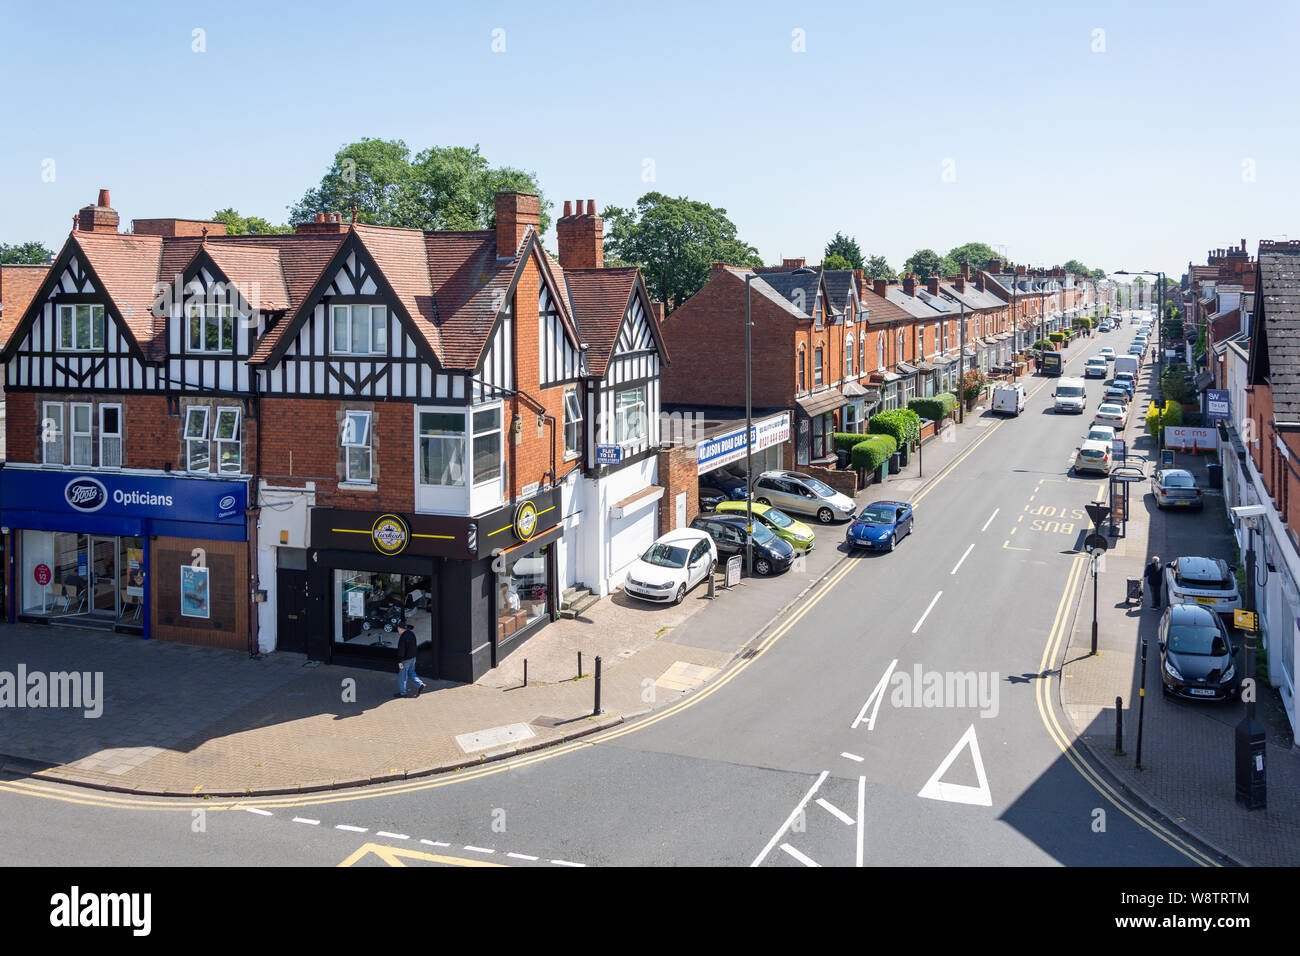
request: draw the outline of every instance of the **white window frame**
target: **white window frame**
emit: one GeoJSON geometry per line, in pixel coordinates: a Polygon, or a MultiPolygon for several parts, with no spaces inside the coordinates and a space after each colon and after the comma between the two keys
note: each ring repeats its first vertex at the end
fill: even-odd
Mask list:
{"type": "Polygon", "coordinates": [[[466,451],[468,447],[466,412],[464,408],[429,407],[417,406],[415,420],[416,444],[416,480],[418,486],[432,488],[465,488],[470,482],[466,480],[472,472],[472,462],[467,461],[466,451]],[[424,455],[423,446],[425,441],[452,442],[459,446],[461,475],[460,480],[446,483],[438,481],[426,481],[423,472],[424,455]],[[420,417],[423,414],[445,415],[460,419],[460,431],[452,434],[432,433],[426,434],[422,433],[420,417]]]}
{"type": "Polygon", "coordinates": [[[98,405],[99,438],[99,462],[101,468],[121,468],[123,463],[122,405],[114,403],[106,403],[98,405]],[[117,422],[116,431],[108,431],[105,421],[106,413],[109,409],[116,410],[117,422]],[[116,456],[110,456],[106,451],[106,445],[107,441],[116,441],[116,456]]]}
{"type": "Polygon", "coordinates": [[[69,404],[68,424],[71,442],[70,464],[75,467],[94,467],[95,462],[94,443],[94,406],[90,403],[75,402],[69,404]],[[85,411],[85,429],[78,429],[77,425],[78,411],[85,411]],[[80,447],[82,455],[77,454],[80,447]]]}
{"type": "Polygon", "coordinates": [[[233,305],[226,303],[200,302],[190,302],[187,308],[184,336],[185,352],[192,354],[224,355],[233,353],[235,334],[235,319],[233,305]],[[217,344],[215,348],[208,347],[208,331],[210,326],[215,327],[217,344]],[[199,332],[197,346],[194,340],[194,333],[199,332]]]}
{"type": "Polygon", "coordinates": [[[65,431],[65,410],[62,403],[54,402],[45,402],[42,407],[41,432],[42,464],[61,465],[66,464],[65,431]],[[57,450],[57,460],[51,456],[51,450],[57,450]],[[51,414],[52,410],[56,412],[56,416],[51,414]],[[47,437],[52,439],[47,441],[47,437]]]}
{"type": "Polygon", "coordinates": [[[105,343],[105,315],[104,306],[92,303],[74,303],[72,304],[59,304],[57,308],[56,349],[63,352],[88,352],[103,350],[105,343]],[[89,342],[85,344],[78,343],[77,324],[77,309],[88,309],[89,324],[88,328],[89,342]],[[64,345],[64,334],[65,328],[69,333],[68,337],[70,344],[64,345]]]}
{"type": "Polygon", "coordinates": [[[388,314],[386,305],[378,304],[355,303],[330,305],[329,340],[331,353],[338,355],[388,355],[387,333],[388,329],[388,314]],[[357,309],[366,309],[368,351],[354,350],[354,323],[358,318],[357,309]],[[341,345],[337,337],[337,323],[340,319],[340,312],[346,313],[347,333],[345,340],[341,345]]]}
{"type": "Polygon", "coordinates": [[[844,379],[853,377],[855,345],[855,339],[854,335],[850,333],[846,339],[844,379]]]}
{"type": "Polygon", "coordinates": [[[237,407],[218,407],[212,426],[212,436],[214,448],[210,452],[210,460],[216,464],[216,473],[226,475],[237,475],[242,473],[241,409],[237,407]],[[223,466],[223,452],[230,444],[236,447],[238,467],[232,471],[223,466]],[[220,437],[223,416],[234,415],[234,425],[230,439],[220,437]]]}
{"type": "Polygon", "coordinates": [[[866,374],[866,328],[858,335],[858,376],[866,374]]]}
{"type": "Polygon", "coordinates": [[[904,361],[904,354],[905,338],[903,329],[899,329],[897,335],[897,342],[896,363],[904,361]]]}
{"type": "Polygon", "coordinates": [[[877,339],[877,370],[883,370],[885,366],[885,355],[884,334],[878,334],[877,339]]]}
{"type": "Polygon", "coordinates": [[[345,409],[343,425],[340,438],[341,445],[344,450],[345,466],[345,482],[355,484],[373,484],[373,454],[371,442],[373,421],[371,411],[351,409],[345,409]],[[365,470],[364,475],[353,471],[353,449],[364,449],[365,470]],[[362,437],[358,438],[357,427],[353,423],[356,419],[364,422],[362,437]]]}
{"type": "Polygon", "coordinates": [[[192,405],[186,407],[186,412],[183,424],[183,436],[185,456],[185,471],[193,473],[210,473],[212,465],[210,444],[208,434],[209,419],[211,409],[205,405],[192,405]],[[207,467],[201,469],[192,467],[193,456],[192,452],[195,445],[203,445],[203,451],[207,459],[207,467]],[[202,423],[201,434],[191,436],[190,431],[191,418],[197,414],[201,416],[202,423]]]}
{"type": "Polygon", "coordinates": [[[504,407],[500,405],[470,408],[469,415],[470,432],[468,450],[472,485],[476,487],[496,481],[503,481],[505,464],[504,441],[504,407]],[[499,459],[496,471],[481,478],[477,474],[477,465],[475,453],[475,447],[480,437],[488,437],[497,435],[496,448],[499,459]],[[496,424],[479,431],[477,417],[483,413],[496,412],[496,424]]]}
{"type": "Polygon", "coordinates": [[[632,445],[647,439],[647,413],[648,407],[646,386],[643,385],[617,391],[614,397],[615,419],[615,440],[621,446],[632,445]],[[622,396],[639,393],[640,399],[625,405],[620,403],[622,396]],[[629,414],[639,407],[640,411],[635,417],[629,414]],[[632,425],[637,425],[635,431],[632,430],[632,425]]]}
{"type": "Polygon", "coordinates": [[[564,453],[566,459],[574,458],[580,455],[582,446],[582,427],[583,417],[581,400],[576,389],[567,389],[564,394],[564,453]],[[569,435],[572,428],[572,441],[569,435]]]}
{"type": "Polygon", "coordinates": [[[824,375],[823,371],[824,363],[824,349],[819,346],[813,349],[813,389],[822,387],[824,380],[824,375]]]}

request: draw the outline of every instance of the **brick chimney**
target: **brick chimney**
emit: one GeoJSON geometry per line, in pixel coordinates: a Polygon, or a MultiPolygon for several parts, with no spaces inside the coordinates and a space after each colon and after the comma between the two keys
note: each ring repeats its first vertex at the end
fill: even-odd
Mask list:
{"type": "Polygon", "coordinates": [[[926,281],[926,289],[931,295],[938,296],[939,292],[940,278],[937,276],[930,276],[926,281]]]}
{"type": "Polygon", "coordinates": [[[110,195],[108,189],[99,189],[98,199],[95,205],[88,205],[79,210],[77,222],[79,231],[101,233],[117,233],[120,220],[118,214],[110,205],[110,195]]]}
{"type": "Polygon", "coordinates": [[[902,284],[904,293],[909,296],[915,295],[917,281],[915,275],[910,273],[904,276],[902,284]]]}
{"type": "Polygon", "coordinates": [[[182,237],[199,237],[205,234],[209,236],[223,236],[227,234],[227,224],[220,221],[205,221],[168,218],[164,219],[137,219],[132,221],[132,230],[135,235],[147,235],[167,238],[182,237]]]}
{"type": "Polygon", "coordinates": [[[987,290],[985,275],[985,272],[982,270],[975,273],[975,284],[977,289],[982,292],[987,290]]]}
{"type": "Polygon", "coordinates": [[[965,292],[968,279],[968,276],[964,275],[958,275],[953,281],[954,287],[960,292],[965,292]]]}
{"type": "Polygon", "coordinates": [[[1015,269],[1015,274],[1018,276],[1027,276],[1027,266],[1017,266],[1015,269]]]}
{"type": "Polygon", "coordinates": [[[881,298],[886,298],[888,287],[888,280],[883,278],[875,278],[873,281],[873,288],[874,294],[881,298]]]}
{"type": "Polygon", "coordinates": [[[999,274],[1002,270],[1002,263],[1000,259],[996,258],[989,260],[985,271],[994,275],[999,274]]]}
{"type": "Polygon", "coordinates": [[[317,213],[314,222],[298,223],[295,229],[296,234],[340,234],[346,231],[348,225],[343,222],[341,213],[317,213]]]}
{"type": "Polygon", "coordinates": [[[806,258],[784,258],[782,262],[782,269],[791,271],[806,267],[806,258]]]}
{"type": "Polygon", "coordinates": [[[853,272],[854,280],[857,288],[860,292],[867,289],[864,270],[859,269],[855,269],[853,272]]]}
{"type": "Polygon", "coordinates": [[[506,258],[513,258],[529,227],[539,232],[540,222],[540,202],[537,195],[517,192],[501,192],[495,196],[495,208],[497,255],[506,258]]]}
{"type": "Polygon", "coordinates": [[[664,302],[657,300],[655,300],[650,303],[653,314],[657,323],[662,324],[664,319],[664,302]]]}
{"type": "Polygon", "coordinates": [[[969,280],[971,271],[969,260],[964,259],[960,264],[960,275],[963,280],[969,280]]]}
{"type": "Polygon", "coordinates": [[[582,200],[576,202],[576,212],[572,212],[569,200],[564,202],[564,214],[556,223],[560,266],[565,269],[603,269],[603,219],[595,214],[594,200],[588,200],[585,215],[582,200]]]}

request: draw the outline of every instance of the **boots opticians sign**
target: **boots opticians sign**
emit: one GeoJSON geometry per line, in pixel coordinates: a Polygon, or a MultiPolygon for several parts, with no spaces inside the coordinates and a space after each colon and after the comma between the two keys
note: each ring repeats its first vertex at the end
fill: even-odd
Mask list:
{"type": "Polygon", "coordinates": [[[103,484],[97,479],[86,477],[69,480],[64,489],[64,495],[67,502],[72,508],[82,512],[94,512],[100,510],[108,501],[108,494],[103,484]]]}
{"type": "MultiPolygon", "coordinates": [[[[15,516],[18,511],[70,515],[94,515],[97,520],[118,518],[244,525],[247,500],[247,482],[145,476],[116,473],[74,474],[7,467],[0,471],[0,502],[6,515],[15,516]]],[[[31,527],[16,520],[10,520],[10,526],[31,527]]]]}

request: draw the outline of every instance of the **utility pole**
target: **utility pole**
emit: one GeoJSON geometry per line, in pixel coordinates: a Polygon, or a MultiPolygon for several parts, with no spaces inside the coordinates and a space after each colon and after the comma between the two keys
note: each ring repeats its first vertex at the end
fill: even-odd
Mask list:
{"type": "Polygon", "coordinates": [[[746,509],[746,565],[747,573],[751,578],[753,574],[753,556],[752,541],[753,515],[752,511],[753,493],[752,452],[752,379],[751,362],[752,358],[751,339],[752,316],[751,311],[751,282],[755,275],[751,272],[746,276],[745,347],[746,354],[745,361],[746,429],[745,435],[746,447],[746,474],[747,486],[746,509]]]}
{"type": "MultiPolygon", "coordinates": [[[[1250,810],[1266,809],[1265,730],[1255,717],[1256,679],[1255,663],[1256,647],[1255,637],[1258,624],[1256,615],[1253,627],[1246,630],[1245,656],[1245,678],[1242,683],[1245,715],[1235,728],[1235,778],[1236,800],[1250,810]]],[[[1248,534],[1246,577],[1246,591],[1242,601],[1248,611],[1255,612],[1255,536],[1257,517],[1249,516],[1242,519],[1248,534]]]]}

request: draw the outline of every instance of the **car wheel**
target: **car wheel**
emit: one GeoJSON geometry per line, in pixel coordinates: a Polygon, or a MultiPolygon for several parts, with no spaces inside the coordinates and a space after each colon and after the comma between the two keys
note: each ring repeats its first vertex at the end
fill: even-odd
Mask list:
{"type": "Polygon", "coordinates": [[[756,573],[761,576],[765,576],[771,573],[771,566],[767,559],[763,558],[757,558],[754,563],[754,568],[756,573]]]}
{"type": "Polygon", "coordinates": [[[895,548],[897,543],[897,533],[895,532],[891,537],[889,542],[889,546],[886,551],[892,552],[895,548]]]}
{"type": "Polygon", "coordinates": [[[676,605],[680,605],[683,601],[687,592],[686,584],[681,584],[676,593],[674,603],[676,605]]]}
{"type": "Polygon", "coordinates": [[[764,497],[760,497],[755,499],[755,503],[765,505],[770,505],[770,501],[764,497]]]}
{"type": "Polygon", "coordinates": [[[830,524],[834,519],[834,514],[831,509],[827,507],[822,507],[817,513],[817,517],[818,521],[824,524],[830,524]]]}

